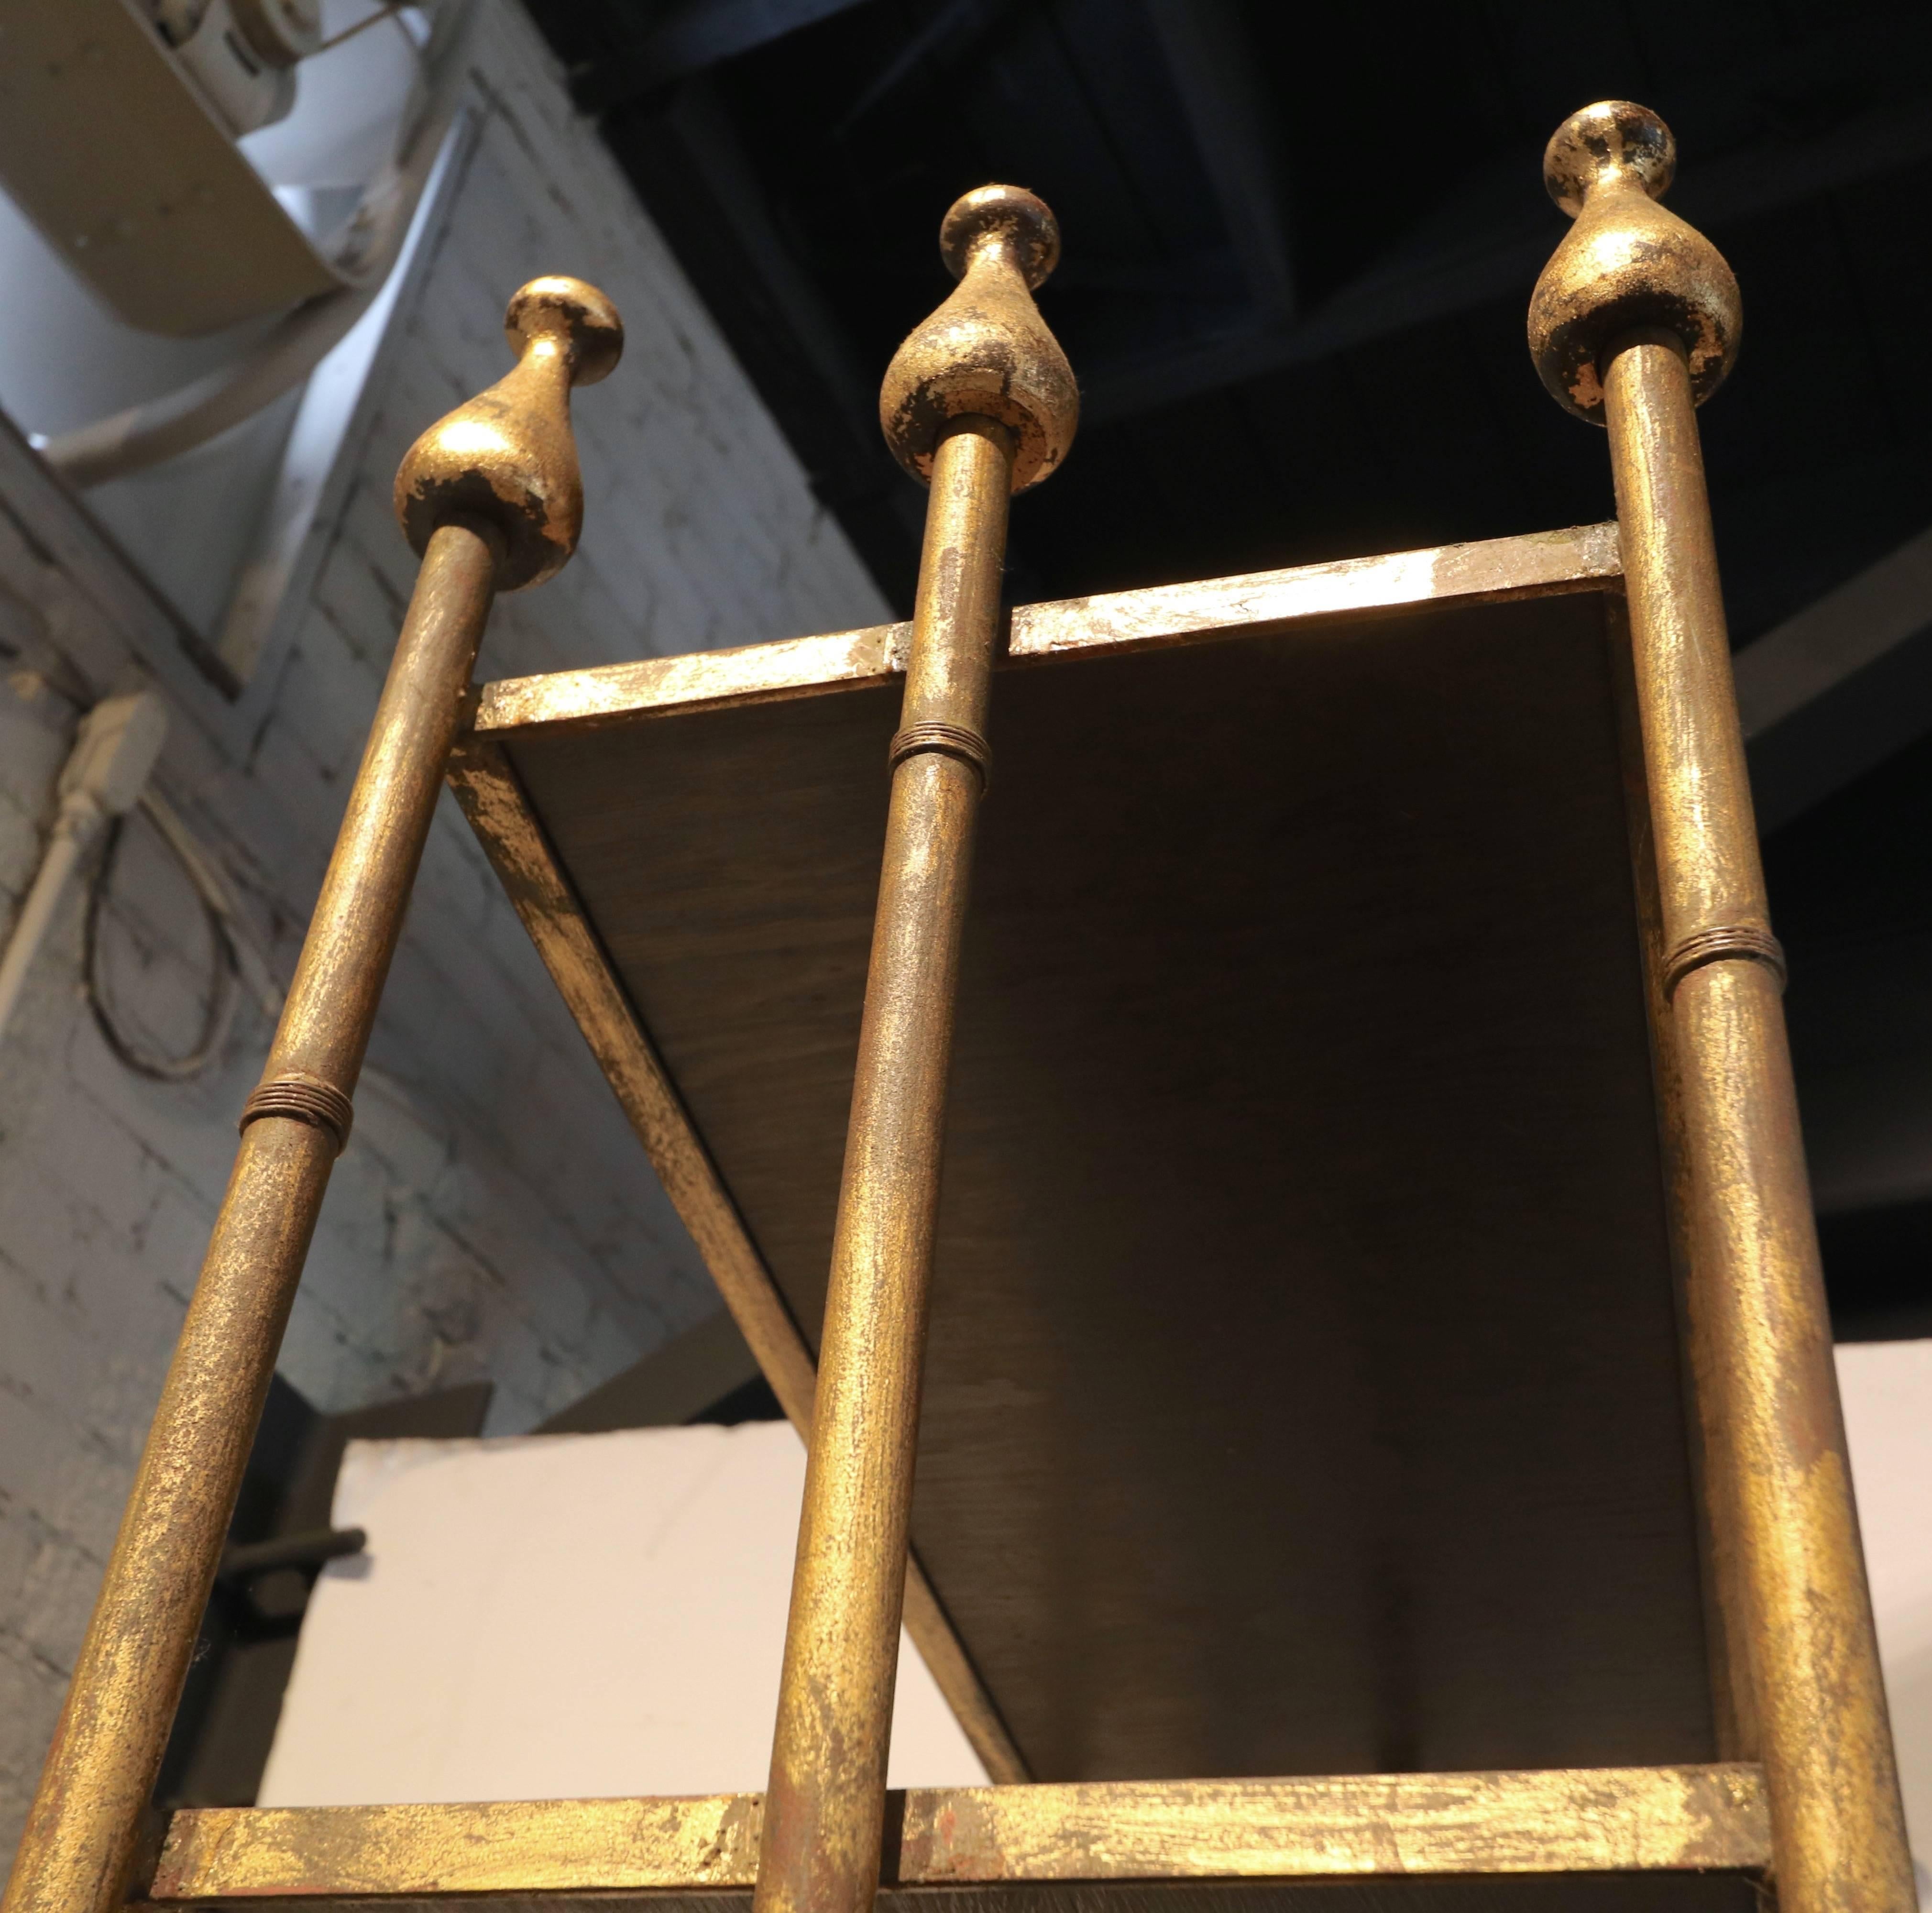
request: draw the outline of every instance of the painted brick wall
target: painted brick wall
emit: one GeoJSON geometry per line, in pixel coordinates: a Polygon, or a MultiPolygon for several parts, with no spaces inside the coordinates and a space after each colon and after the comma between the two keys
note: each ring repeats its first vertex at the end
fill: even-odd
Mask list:
{"type": "MultiPolygon", "coordinates": [[[[422,426],[507,368],[500,315],[508,293],[540,271],[580,271],[613,295],[628,326],[623,366],[577,404],[590,517],[581,553],[557,581],[500,605],[484,650],[490,677],[878,622],[885,608],[590,128],[577,122],[528,23],[506,5],[488,20],[474,52],[478,135],[346,457],[354,473],[265,720],[242,749],[182,698],[158,783],[226,866],[279,979],[286,980],[362,743],[413,569],[387,505],[396,461],[422,426]]],[[[284,1353],[283,1373],[320,1406],[332,1410],[487,1375],[497,1384],[491,1431],[523,1429],[716,1308],[715,1293],[453,804],[444,799],[372,1048],[353,1143],[338,1169],[284,1353]]],[[[244,1005],[217,1067],[191,1084],[164,1086],[130,1075],[107,1051],[78,992],[81,898],[72,894],[0,1056],[0,1851],[11,1850],[233,1152],[233,1119],[266,1051],[267,1017],[244,1005]]],[[[146,677],[124,584],[65,559],[0,500],[0,919],[9,918],[38,857],[78,705],[146,677]]],[[[130,821],[107,914],[107,971],[129,1023],[180,1050],[196,1031],[209,950],[200,908],[147,824],[130,821]]]]}

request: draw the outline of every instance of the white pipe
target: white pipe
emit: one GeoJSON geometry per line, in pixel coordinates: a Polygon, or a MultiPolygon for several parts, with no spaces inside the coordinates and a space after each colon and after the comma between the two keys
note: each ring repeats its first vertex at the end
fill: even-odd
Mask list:
{"type": "Polygon", "coordinates": [[[84,716],[58,781],[58,809],[47,847],[0,959],[0,1037],[3,1038],[30,970],[52,925],[64,891],[88,845],[110,817],[124,815],[140,799],[165,739],[168,716],[162,700],[152,691],[107,698],[84,716]]]}
{"type": "Polygon", "coordinates": [[[32,966],[52,924],[63,893],[85,850],[105,820],[105,814],[90,797],[63,803],[46,849],[0,959],[0,1038],[3,1038],[32,966]]]}
{"type": "Polygon", "coordinates": [[[346,289],[308,300],[288,314],[245,356],[161,398],[36,443],[42,457],[70,483],[83,490],[136,473],[196,448],[261,410],[307,377],[353,325],[374,297],[374,291],[346,289]]]}

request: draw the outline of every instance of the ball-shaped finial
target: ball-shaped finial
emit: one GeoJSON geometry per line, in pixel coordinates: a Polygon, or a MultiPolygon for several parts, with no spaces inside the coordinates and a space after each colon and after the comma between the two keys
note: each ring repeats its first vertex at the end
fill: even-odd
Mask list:
{"type": "Polygon", "coordinates": [[[1546,148],[1544,165],[1545,185],[1558,206],[1573,218],[1580,213],[1588,192],[1598,185],[1616,178],[1636,184],[1652,199],[1660,199],[1672,184],[1676,167],[1676,142],[1664,122],[1652,110],[1629,101],[1598,101],[1571,116],[1552,135],[1546,148]]]}
{"type": "Polygon", "coordinates": [[[527,346],[543,335],[559,338],[567,342],[574,386],[592,386],[608,377],[620,361],[624,341],[623,328],[615,305],[597,287],[568,275],[548,275],[529,281],[512,296],[505,316],[506,341],[520,359],[527,346]]]}
{"type": "Polygon", "coordinates": [[[943,259],[955,279],[963,279],[975,250],[991,242],[1007,247],[1029,290],[1037,290],[1058,266],[1061,250],[1058,221],[1044,201],[1023,188],[995,185],[974,189],[955,202],[942,221],[939,245],[943,259]]]}
{"type": "Polygon", "coordinates": [[[967,194],[950,209],[940,230],[941,254],[961,282],[946,302],[902,344],[887,371],[880,398],[881,428],[896,458],[914,476],[929,483],[934,452],[949,420],[972,413],[1004,424],[1014,434],[1013,491],[1038,483],[1056,468],[1070,447],[1078,423],[1078,391],[1064,353],[1038,313],[1030,294],[1058,263],[1058,224],[1044,203],[1024,188],[994,185],[967,194]]]}
{"type": "Polygon", "coordinates": [[[1544,175],[1552,194],[1575,221],[1540,278],[1529,306],[1528,337],[1532,355],[1545,385],[1565,408],[1592,422],[1603,422],[1602,362],[1618,341],[1639,330],[1662,329],[1682,341],[1689,365],[1694,398],[1700,404],[1718,388],[1735,360],[1742,321],[1736,278],[1714,245],[1656,201],[1674,173],[1675,143],[1655,114],[1628,102],[1610,101],[1588,107],[1564,122],[1546,149],[1544,175]]]}
{"type": "Polygon", "coordinates": [[[459,521],[487,527],[501,542],[497,589],[520,590],[555,575],[573,552],[582,526],[583,496],[568,407],[572,386],[595,383],[608,375],[621,356],[623,330],[614,305],[599,290],[576,278],[556,275],[530,281],[512,297],[506,317],[506,335],[518,361],[502,380],[441,419],[415,443],[398,471],[394,503],[406,538],[420,556],[439,526],[459,521]]]}

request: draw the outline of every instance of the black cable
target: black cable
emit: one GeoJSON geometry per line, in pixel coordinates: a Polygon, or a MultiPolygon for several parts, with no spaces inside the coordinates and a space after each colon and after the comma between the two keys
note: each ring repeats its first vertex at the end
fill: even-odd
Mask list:
{"type": "Polygon", "coordinates": [[[223,916],[202,893],[199,880],[165,832],[160,834],[194,887],[205,914],[214,946],[214,958],[201,1038],[195,1049],[183,1057],[171,1057],[147,1048],[118,1027],[99,973],[100,917],[117,862],[126,820],[116,816],[110,824],[100,857],[91,882],[85,918],[82,974],[88,1005],[100,1034],[113,1054],[126,1068],[152,1080],[178,1083],[201,1074],[219,1054],[232,1023],[238,993],[239,966],[235,945],[223,916]]]}

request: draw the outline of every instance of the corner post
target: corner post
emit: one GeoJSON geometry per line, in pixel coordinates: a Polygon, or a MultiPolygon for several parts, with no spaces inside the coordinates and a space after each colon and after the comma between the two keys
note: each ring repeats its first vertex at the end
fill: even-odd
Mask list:
{"type": "Polygon", "coordinates": [[[4,1913],[109,1913],[122,1901],[323,1194],[351,1127],[352,1099],[494,593],[540,582],[560,569],[576,545],[583,503],[568,420],[568,392],[614,368],[622,338],[615,311],[598,292],[576,280],[547,278],[524,287],[510,304],[506,330],[520,361],[507,377],[426,432],[405,459],[397,481],[397,508],[422,567],[262,1081],[244,1104],[238,1151],[19,1848],[4,1902],[4,1913]]]}
{"type": "Polygon", "coordinates": [[[896,354],[881,394],[881,424],[899,460],[931,489],[900,727],[891,742],[887,830],[837,1218],[769,1790],[766,1797],[754,1913],[868,1913],[879,1882],[884,1810],[955,1004],[976,813],[990,760],[985,730],[1010,494],[1045,478],[1071,444],[1078,411],[1072,376],[1030,298],[1058,260],[1058,234],[1048,209],[1023,190],[989,186],[957,202],[941,227],[941,251],[961,284],[896,354]]]}
{"type": "Polygon", "coordinates": [[[1657,116],[1627,102],[1603,102],[1573,116],[1551,140],[1544,164],[1550,191],[1576,223],[1540,279],[1530,309],[1530,347],[1545,383],[1566,409],[1609,428],[1662,915],[1664,1031],[1677,1069],[1687,1157],[1694,1386],[1709,1450],[1712,1524],[1720,1557],[1718,1596],[1751,1686],[1738,1711],[1767,1777],[1778,1901],[1784,1913],[1911,1913],[1916,1899],[1856,1518],[1781,1003],[1783,956],[1770,929],[1694,414],[1735,359],[1741,315],[1735,279],[1711,243],[1657,203],[1674,173],[1674,143],[1657,116]]]}

